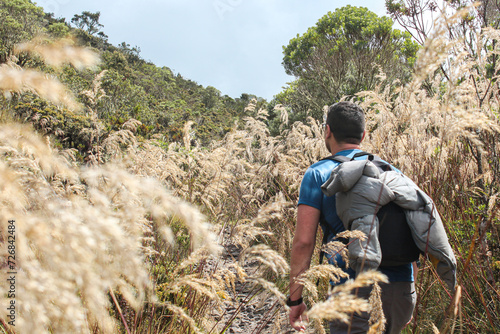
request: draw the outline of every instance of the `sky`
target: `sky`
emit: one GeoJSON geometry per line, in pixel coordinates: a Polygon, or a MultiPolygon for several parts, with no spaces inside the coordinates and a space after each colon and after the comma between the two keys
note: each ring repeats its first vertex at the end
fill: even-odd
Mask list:
{"type": "Polygon", "coordinates": [[[103,31],[109,38],[109,42],[114,45],[124,42],[141,49],[140,57],[159,66],[167,66],[175,73],[204,86],[213,86],[223,94],[235,98],[240,97],[242,93],[253,94],[264,98],[269,101],[294,79],[286,74],[282,64],[282,47],[287,45],[290,39],[302,34],[328,12],[347,5],[367,7],[381,17],[386,15],[385,0],[366,1],[327,0],[154,0],[34,0],[47,12],[54,13],[56,18],[64,17],[68,23],[74,15],[87,11],[101,13],[100,23],[104,25],[103,31]]]}

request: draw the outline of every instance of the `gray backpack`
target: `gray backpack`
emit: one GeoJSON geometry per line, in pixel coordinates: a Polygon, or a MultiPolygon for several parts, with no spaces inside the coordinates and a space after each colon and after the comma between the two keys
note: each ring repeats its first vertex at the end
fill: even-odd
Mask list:
{"type": "MultiPolygon", "coordinates": [[[[410,263],[419,259],[419,255],[422,253],[415,243],[408,225],[404,211],[402,208],[393,202],[390,202],[379,209],[377,216],[380,225],[379,236],[380,247],[382,254],[381,267],[396,266],[410,263]]],[[[395,170],[390,164],[384,161],[377,156],[366,152],[359,152],[354,155],[352,159],[341,155],[335,155],[322,160],[332,160],[341,163],[354,160],[359,157],[364,156],[368,156],[368,158],[381,172],[395,170]]],[[[328,235],[326,232],[323,241],[325,243],[328,235]]],[[[321,261],[324,254],[320,254],[321,261]]],[[[328,224],[324,227],[328,230],[328,224]]]]}

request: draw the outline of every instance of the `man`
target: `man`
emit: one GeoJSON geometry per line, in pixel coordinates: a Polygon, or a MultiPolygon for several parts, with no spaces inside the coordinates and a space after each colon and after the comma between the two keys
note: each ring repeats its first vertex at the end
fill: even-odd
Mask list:
{"type": "MultiPolygon", "coordinates": [[[[322,160],[309,167],[304,176],[301,185],[298,206],[296,229],[291,253],[290,293],[287,303],[291,308],[289,317],[291,325],[297,330],[304,331],[306,326],[296,323],[307,320],[304,316],[306,307],[301,298],[303,287],[294,281],[302,273],[309,268],[315,245],[317,228],[320,223],[329,243],[337,233],[344,231],[344,225],[336,213],[335,196],[327,197],[321,192],[321,185],[328,180],[331,172],[339,163],[332,160],[322,160]]],[[[329,107],[326,122],[324,126],[324,138],[327,149],[333,155],[338,154],[352,158],[356,153],[361,152],[360,145],[365,136],[365,123],[363,110],[356,104],[349,102],[339,102],[329,107]]],[[[380,271],[388,276],[390,284],[382,285],[382,301],[385,316],[387,320],[386,333],[399,333],[411,319],[416,299],[414,286],[413,265],[409,263],[401,266],[387,267],[379,267],[380,271]]],[[[366,333],[369,327],[368,322],[369,316],[366,312],[360,315],[354,314],[350,324],[345,324],[339,321],[331,321],[330,326],[330,333],[366,333]]],[[[339,254],[333,259],[329,257],[329,263],[346,268],[339,254]]],[[[351,269],[346,270],[353,279],[355,274],[351,269]]],[[[366,155],[356,159],[367,159],[366,155]]],[[[364,295],[369,294],[369,290],[365,290],[364,295]]]]}

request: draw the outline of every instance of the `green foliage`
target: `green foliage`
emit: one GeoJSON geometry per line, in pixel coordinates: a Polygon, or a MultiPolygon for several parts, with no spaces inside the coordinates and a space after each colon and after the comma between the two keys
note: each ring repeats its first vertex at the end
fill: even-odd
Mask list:
{"type": "Polygon", "coordinates": [[[322,116],[322,107],[337,101],[344,95],[350,96],[360,91],[373,89],[377,83],[377,75],[381,72],[385,73],[387,83],[397,79],[404,83],[409,79],[418,47],[409,34],[392,28],[393,21],[386,17],[380,17],[363,7],[346,6],[324,16],[304,34],[292,39],[287,46],[283,47],[283,65],[287,73],[294,76],[298,79],[276,98],[278,102],[292,108],[295,113],[300,113],[303,120],[309,109],[312,116],[318,119],[322,116]]]}
{"type": "Polygon", "coordinates": [[[71,66],[65,66],[56,70],[46,66],[37,58],[33,58],[26,55],[17,55],[19,65],[41,70],[59,78],[62,82],[85,107],[81,115],[74,114],[66,110],[60,110],[36,98],[30,94],[26,94],[6,105],[6,110],[17,118],[34,123],[37,128],[41,129],[39,121],[51,125],[43,131],[51,134],[61,141],[61,146],[78,148],[82,156],[86,155],[89,143],[80,135],[81,131],[89,126],[89,113],[96,113],[98,120],[106,131],[117,131],[127,120],[134,118],[141,122],[136,134],[148,138],[156,134],[162,134],[170,141],[182,141],[184,124],[189,121],[193,122],[193,144],[206,145],[224,136],[234,127],[235,121],[247,116],[253,116],[258,109],[267,103],[260,98],[256,110],[249,111],[245,108],[255,96],[244,93],[237,99],[222,95],[215,87],[204,87],[171,71],[168,67],[159,67],[142,59],[140,55],[140,48],[123,42],[117,46],[110,45],[103,31],[104,27],[99,21],[101,14],[85,11],[72,17],[70,26],[64,19],[54,19],[52,14],[45,14],[41,8],[26,0],[1,0],[0,8],[0,62],[5,62],[12,53],[12,49],[15,43],[30,39],[39,32],[44,32],[55,38],[75,37],[79,44],[93,48],[101,57],[101,63],[97,69],[80,71],[71,66]]]}
{"type": "Polygon", "coordinates": [[[35,35],[43,31],[44,22],[43,19],[44,13],[42,8],[38,7],[28,0],[0,0],[0,63],[5,63],[8,58],[12,53],[13,46],[18,43],[29,40],[35,35]]]}
{"type": "Polygon", "coordinates": [[[71,21],[76,27],[84,31],[90,35],[94,36],[98,36],[104,39],[107,39],[107,35],[104,34],[101,30],[104,26],[99,22],[100,16],[100,12],[93,13],[88,11],[83,11],[81,15],[75,14],[71,21]]]}
{"type": "Polygon", "coordinates": [[[48,33],[53,36],[57,38],[64,38],[69,36],[70,30],[70,29],[65,23],[61,22],[56,22],[54,23],[49,25],[48,29],[48,33]]]}
{"type": "Polygon", "coordinates": [[[76,114],[70,110],[64,109],[57,109],[45,101],[38,98],[32,98],[26,97],[15,105],[14,109],[17,120],[32,122],[35,128],[45,134],[53,136],[60,147],[65,148],[76,148],[85,153],[88,149],[87,145],[84,145],[84,137],[82,134],[82,129],[91,127],[91,121],[88,116],[76,114]]]}

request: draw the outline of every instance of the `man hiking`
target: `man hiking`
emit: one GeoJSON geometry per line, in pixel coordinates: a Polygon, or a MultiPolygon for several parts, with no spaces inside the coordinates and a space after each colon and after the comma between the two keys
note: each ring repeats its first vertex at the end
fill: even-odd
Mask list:
{"type": "MultiPolygon", "coordinates": [[[[298,206],[296,228],[291,253],[290,294],[287,303],[290,307],[289,320],[294,329],[301,331],[305,330],[305,326],[297,323],[308,320],[303,316],[307,306],[302,302],[302,286],[294,281],[302,273],[309,268],[315,245],[318,225],[322,227],[327,242],[333,241],[336,234],[345,230],[344,224],[339,217],[336,210],[335,196],[325,196],[322,191],[321,186],[328,180],[333,169],[341,163],[331,159],[325,159],[314,164],[307,169],[301,184],[298,206]]],[[[382,289],[382,301],[384,313],[387,320],[386,333],[399,333],[411,319],[416,299],[414,283],[414,267],[411,262],[400,265],[377,268],[388,277],[390,283],[381,285],[382,289]]],[[[355,154],[361,152],[360,145],[365,136],[365,122],[363,110],[353,102],[339,102],[329,107],[324,130],[324,138],[327,149],[333,155],[340,155],[349,158],[353,158],[355,154]]],[[[340,321],[331,321],[330,326],[330,333],[366,333],[369,328],[368,323],[369,315],[365,312],[361,314],[353,314],[351,324],[346,324],[340,321]]],[[[355,278],[355,272],[351,269],[345,269],[345,263],[338,253],[334,259],[327,255],[329,263],[344,268],[351,278],[355,278]]],[[[358,296],[368,297],[370,289],[360,290],[358,296]]],[[[367,154],[354,158],[360,160],[367,159],[367,154]]],[[[338,284],[345,283],[343,279],[338,284]]]]}

